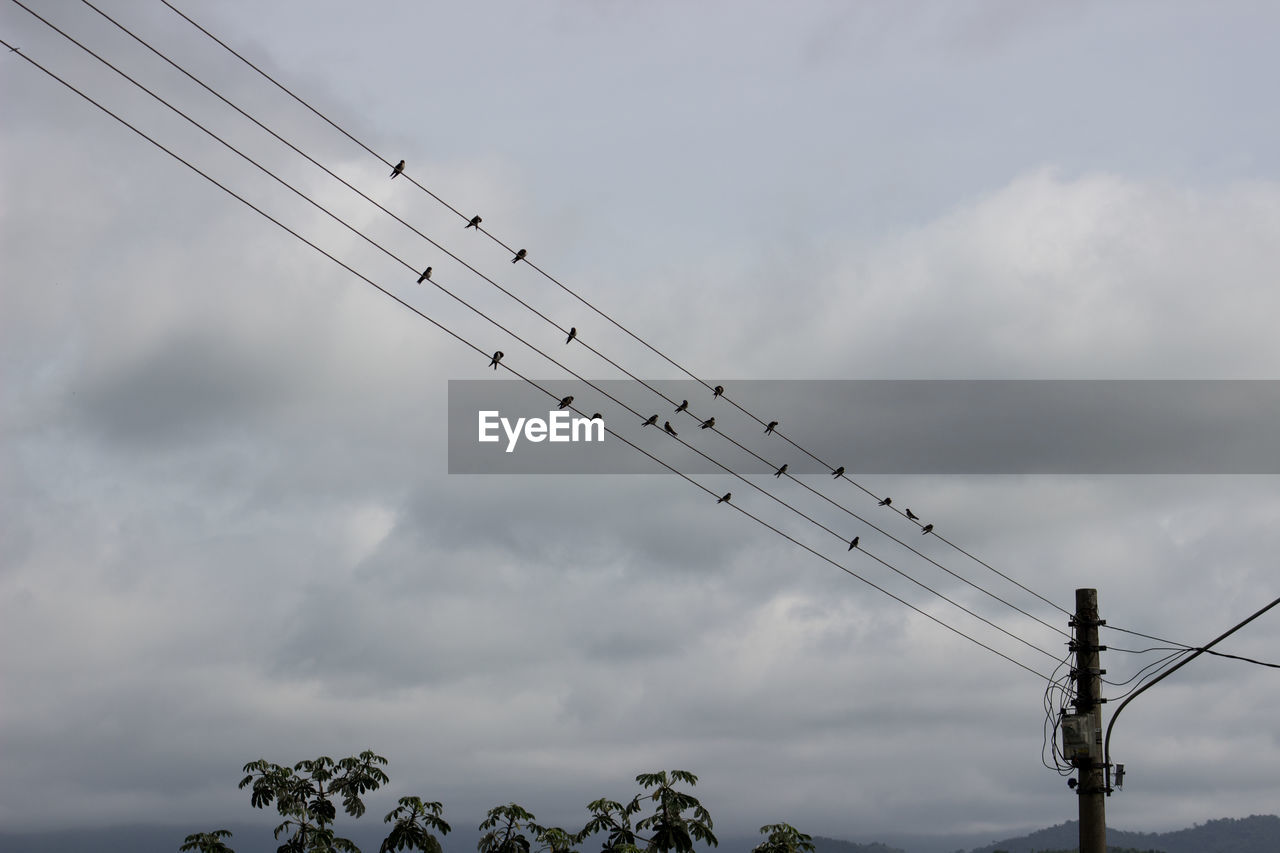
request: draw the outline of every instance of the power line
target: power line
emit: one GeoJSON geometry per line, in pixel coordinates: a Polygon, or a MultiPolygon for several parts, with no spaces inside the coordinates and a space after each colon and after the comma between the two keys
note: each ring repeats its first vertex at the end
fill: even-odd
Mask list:
{"type": "MultiPolygon", "coordinates": [[[[310,156],[296,145],[288,140],[254,117],[195,76],[162,52],[134,33],[88,0],[80,0],[87,6],[123,32],[191,80],[248,120],[280,142],[319,168],[331,177],[338,181],[364,199],[406,227],[454,260],[479,277],[555,328],[559,333],[566,334],[566,329],[558,323],[494,280],[481,272],[400,217],[310,156]]],[[[789,478],[811,493],[819,497],[889,539],[897,543],[919,557],[969,586],[981,592],[996,601],[1007,606],[1039,624],[1063,635],[1068,636],[1065,632],[981,586],[975,583],[925,554],[885,529],[849,509],[796,477],[788,475],[789,478]]],[[[606,362],[646,388],[653,392],[670,404],[676,401],[667,396],[661,391],[625,368],[580,338],[576,338],[582,345],[606,362]]],[[[777,464],[766,459],[718,428],[712,429],[740,449],[757,460],[776,469],[777,464]]],[[[381,246],[330,213],[325,209],[326,213],[353,232],[398,261],[408,269],[415,270],[417,269],[389,252],[381,246]]],[[[702,419],[691,410],[686,409],[686,414],[698,420],[702,419]]],[[[315,205],[309,198],[293,190],[303,198],[315,205]]],[[[132,78],[124,75],[128,79],[138,85],[132,78]]],[[[843,540],[843,535],[835,534],[843,540]]],[[[289,92],[292,97],[298,97],[289,92]]],[[[204,130],[203,126],[196,124],[204,130]]]]}
{"type": "MultiPolygon", "coordinates": [[[[388,250],[232,145],[92,50],[26,6],[19,0],[12,1],[49,27],[208,135],[274,180],[412,272],[414,267],[388,250]]],[[[628,409],[634,416],[643,418],[640,413],[571,369],[438,283],[433,282],[437,288],[476,314],[614,402],[628,409]]],[[[1017,641],[1052,658],[1052,654],[996,624],[888,562],[868,552],[867,555],[891,570],[976,619],[1017,641]]],[[[843,542],[849,541],[841,534],[752,482],[730,468],[677,437],[676,440],[738,479],[843,542]]]]}
{"type": "MultiPolygon", "coordinates": [[[[1204,647],[1193,646],[1132,630],[1106,625],[1110,629],[1156,641],[1178,648],[1184,651],[1193,651],[1205,653],[1214,656],[1237,660],[1265,667],[1280,669],[1280,664],[1262,661],[1247,657],[1217,651],[1204,647]]],[[[1129,651],[1124,649],[1115,649],[1119,651],[1129,651]]]]}
{"type": "MultiPolygon", "coordinates": [[[[164,5],[355,144],[385,165],[392,166],[391,162],[349,132],[176,7],[167,0],[161,0],[164,5]]],[[[546,279],[708,390],[713,389],[710,384],[667,355],[533,262],[525,258],[526,263],[546,279]]],[[[960,553],[1036,598],[1065,614],[1070,615],[1068,611],[951,541],[935,533],[940,540],[960,553]]],[[[464,221],[469,217],[408,174],[403,173],[410,182],[464,221]]],[[[773,432],[796,449],[828,470],[834,470],[835,466],[822,459],[777,429],[773,432]]],[[[719,394],[731,405],[759,425],[766,425],[766,420],[754,414],[727,395],[719,394]]],[[[879,501],[881,497],[851,477],[842,474],[841,478],[849,482],[869,496],[879,501]]],[[[477,225],[477,230],[483,233],[509,253],[515,252],[510,246],[495,235],[477,225]]],[[[998,599],[1059,633],[1066,634],[1007,602],[998,599]]],[[[894,512],[903,515],[900,509],[889,505],[894,512]]]]}
{"type": "MultiPolygon", "coordinates": [[[[389,291],[214,178],[78,88],[25,54],[20,52],[23,59],[185,166],[257,213],[366,283],[482,356],[489,357],[486,351],[389,291]]],[[[738,505],[730,503],[733,508],[775,533],[937,624],[1042,679],[1046,676],[914,605],[839,563],[738,505]]],[[[605,426],[606,431],[626,444],[711,496],[717,496],[714,491],[605,426]]],[[[504,363],[504,369],[555,400],[555,393],[504,363]]],[[[884,561],[868,553],[874,559],[887,565],[884,561]]],[[[11,46],[0,38],[0,45],[11,46]]],[[[576,407],[572,407],[575,412],[583,413],[576,407]]]]}

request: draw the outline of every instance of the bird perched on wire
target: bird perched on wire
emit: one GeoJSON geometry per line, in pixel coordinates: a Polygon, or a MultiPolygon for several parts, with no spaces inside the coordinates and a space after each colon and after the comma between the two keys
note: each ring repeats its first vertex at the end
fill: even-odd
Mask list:
{"type": "Polygon", "coordinates": [[[498,364],[502,359],[504,357],[504,353],[501,351],[495,351],[491,359],[490,366],[496,371],[498,364]]]}
{"type": "Polygon", "coordinates": [[[527,249],[521,248],[515,255],[512,261],[513,264],[525,259],[527,255],[527,249]]]}
{"type": "Polygon", "coordinates": [[[727,502],[731,501],[731,492],[726,492],[726,494],[718,499],[717,504],[727,502]]]}
{"type": "Polygon", "coordinates": [[[673,436],[677,436],[678,434],[674,428],[670,425],[669,421],[664,421],[664,431],[669,434],[673,436]]]}
{"type": "Polygon", "coordinates": [[[576,327],[571,327],[571,328],[566,339],[566,344],[571,343],[571,341],[575,339],[577,335],[576,327]]]}
{"type": "Polygon", "coordinates": [[[924,525],[921,531],[922,535],[926,535],[932,532],[934,528],[934,524],[930,523],[924,525]]]}
{"type": "Polygon", "coordinates": [[[656,426],[658,418],[658,414],[653,414],[647,419],[643,422],[642,426],[656,426]]]}
{"type": "Polygon", "coordinates": [[[859,536],[855,536],[850,542],[848,549],[846,549],[850,551],[858,547],[860,538],[859,536]]]}
{"type": "Polygon", "coordinates": [[[906,508],[905,513],[906,517],[910,520],[917,520],[920,518],[915,514],[914,514],[910,508],[906,508]]]}
{"type": "Polygon", "coordinates": [[[562,410],[568,407],[572,403],[574,399],[574,395],[568,395],[560,400],[558,407],[558,409],[562,410]]]}
{"type": "Polygon", "coordinates": [[[684,399],[680,404],[674,411],[678,413],[686,410],[688,406],[688,399],[684,399]]]}
{"type": "Polygon", "coordinates": [[[403,159],[394,166],[390,176],[393,179],[404,171],[406,161],[403,159]]]}
{"type": "Polygon", "coordinates": [[[721,396],[724,392],[724,387],[721,385],[716,385],[713,390],[713,399],[721,396]]]}
{"type": "Polygon", "coordinates": [[[706,429],[714,427],[715,423],[715,418],[711,417],[704,421],[701,425],[700,429],[706,429]]]}
{"type": "Polygon", "coordinates": [[[832,472],[833,478],[839,478],[844,475],[845,471],[845,466],[841,466],[837,468],[832,472]]]}
{"type": "Polygon", "coordinates": [[[596,412],[591,416],[590,420],[594,420],[598,419],[603,420],[602,413],[596,412]]]}
{"type": "Polygon", "coordinates": [[[764,431],[764,434],[772,434],[775,428],[779,425],[779,421],[773,420],[768,423],[764,431]]]}
{"type": "Polygon", "coordinates": [[[479,225],[481,224],[482,220],[481,216],[477,215],[472,217],[468,224],[464,227],[464,231],[467,228],[475,228],[479,231],[479,225]]]}
{"type": "Polygon", "coordinates": [[[774,474],[775,478],[780,478],[782,474],[786,473],[788,468],[788,464],[784,463],[774,474]]]}
{"type": "Polygon", "coordinates": [[[432,267],[428,266],[422,273],[418,279],[416,283],[421,284],[425,280],[430,280],[432,272],[432,267]]]}
{"type": "Polygon", "coordinates": [[[877,504],[880,506],[890,506],[892,503],[892,498],[887,496],[877,504]]]}

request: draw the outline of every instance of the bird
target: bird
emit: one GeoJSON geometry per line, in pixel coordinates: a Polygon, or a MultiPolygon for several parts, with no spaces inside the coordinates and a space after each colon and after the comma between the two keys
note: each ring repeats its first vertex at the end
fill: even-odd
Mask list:
{"type": "Polygon", "coordinates": [[[769,422],[764,431],[764,434],[772,434],[774,430],[778,425],[780,421],[774,420],[769,422]]]}
{"type": "Polygon", "coordinates": [[[845,467],[841,466],[837,468],[832,472],[833,478],[839,478],[844,475],[845,471],[845,467]]]}
{"type": "Polygon", "coordinates": [[[926,535],[932,532],[934,527],[933,523],[930,523],[923,526],[921,531],[922,535],[926,535]]]}
{"type": "Polygon", "coordinates": [[[642,426],[656,426],[658,418],[658,414],[653,414],[647,419],[643,422],[642,426]]]}
{"type": "Polygon", "coordinates": [[[688,400],[686,399],[681,401],[681,403],[674,411],[678,413],[686,410],[688,406],[688,400]]]}
{"type": "Polygon", "coordinates": [[[603,420],[602,413],[597,412],[592,415],[590,419],[593,420],[598,419],[603,420]]]}
{"type": "Polygon", "coordinates": [[[577,336],[577,332],[576,327],[571,327],[571,328],[566,339],[566,344],[570,343],[577,336]]]}
{"type": "Polygon", "coordinates": [[[781,475],[787,472],[788,464],[784,463],[774,474],[775,478],[780,478],[781,475]]]}
{"type": "Polygon", "coordinates": [[[428,266],[422,273],[418,279],[416,283],[421,284],[425,280],[429,280],[431,276],[432,271],[432,267],[428,266]]]}
{"type": "Polygon", "coordinates": [[[716,385],[713,390],[713,399],[721,396],[724,392],[724,387],[721,385],[716,385]]]}
{"type": "Polygon", "coordinates": [[[572,403],[574,399],[574,395],[570,395],[565,397],[560,400],[558,408],[562,410],[568,407],[572,403]]]}
{"type": "Polygon", "coordinates": [[[860,536],[855,536],[850,542],[848,549],[850,551],[857,547],[858,547],[860,536]]]}
{"type": "Polygon", "coordinates": [[[729,502],[731,498],[731,492],[726,492],[726,494],[718,499],[717,503],[729,502]]]}
{"type": "Polygon", "coordinates": [[[706,429],[714,427],[716,418],[712,417],[701,423],[701,429],[706,429]]]}
{"type": "Polygon", "coordinates": [[[892,497],[887,497],[877,503],[880,506],[890,506],[892,503],[892,497]]]}
{"type": "Polygon", "coordinates": [[[495,351],[491,359],[490,366],[496,371],[498,364],[502,359],[505,354],[501,351],[495,351]]]}
{"type": "Polygon", "coordinates": [[[678,434],[674,428],[670,425],[669,421],[664,421],[664,431],[673,436],[677,436],[678,434]]]}
{"type": "Polygon", "coordinates": [[[472,217],[467,226],[464,227],[464,231],[467,228],[475,228],[479,231],[479,226],[482,221],[481,216],[477,215],[472,217]]]}
{"type": "Polygon", "coordinates": [[[392,179],[402,173],[407,162],[403,159],[396,164],[390,175],[392,179]]]}
{"type": "Polygon", "coordinates": [[[513,264],[525,259],[527,254],[527,250],[522,247],[515,255],[512,261],[513,264]]]}
{"type": "Polygon", "coordinates": [[[914,514],[910,508],[906,508],[905,515],[910,520],[918,520],[919,517],[915,514],[914,514]]]}

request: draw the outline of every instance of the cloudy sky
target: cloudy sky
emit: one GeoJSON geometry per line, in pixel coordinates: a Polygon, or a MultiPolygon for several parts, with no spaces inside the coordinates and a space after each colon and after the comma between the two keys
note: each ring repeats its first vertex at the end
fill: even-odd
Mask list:
{"type": "MultiPolygon", "coordinates": [[[[549,822],[581,823],[588,799],[630,797],[635,773],[677,766],[700,774],[698,792],[727,833],[785,819],[810,832],[869,841],[891,831],[1009,833],[1075,818],[1076,800],[1041,760],[1043,678],[952,633],[672,476],[467,476],[448,473],[448,380],[492,378],[486,360],[263,218],[7,51],[0,128],[0,829],[163,821],[204,829],[250,817],[239,765],[374,750],[391,758],[392,791],[440,799],[456,826],[475,825],[489,806],[516,800],[549,822]]],[[[408,174],[699,376],[726,382],[751,379],[1280,379],[1280,117],[1273,108],[1278,10],[1266,3],[636,3],[180,2],[176,4],[408,174]]],[[[1187,643],[1204,643],[1277,596],[1280,478],[1273,476],[1090,476],[873,476],[858,481],[935,522],[948,539],[1066,610],[1077,587],[1096,587],[1108,623],[1187,643]]],[[[1117,722],[1112,751],[1130,773],[1107,807],[1112,826],[1148,831],[1273,810],[1280,796],[1280,680],[1271,669],[1204,657],[1137,700],[1117,722]]],[[[680,380],[678,371],[526,266],[281,93],[160,3],[100,0],[100,8],[388,209],[639,376],[680,380]]],[[[11,3],[3,4],[0,36],[408,303],[529,375],[567,385],[566,374],[306,204],[11,3]]],[[[336,214],[586,377],[622,375],[250,124],[77,1],[23,1],[336,214]]],[[[841,483],[814,476],[805,482],[1031,615],[1007,608],[829,505],[815,509],[890,563],[1042,650],[1061,656],[1067,617],[841,483]]],[[[1042,674],[1055,663],[855,552],[737,480],[696,477],[837,562],[1042,674]]],[[[1274,661],[1280,618],[1270,613],[1221,648],[1274,661]]],[[[1107,678],[1120,683],[1154,657],[1106,653],[1107,678]]],[[[817,503],[797,482],[756,481],[802,507],[817,503]]],[[[760,428],[724,408],[724,431],[757,440],[760,428]]],[[[1152,643],[1112,631],[1103,641],[1134,650],[1152,643]]],[[[782,429],[803,440],[805,413],[791,412],[782,429]]],[[[729,445],[702,433],[697,445],[718,454],[729,445]]]]}

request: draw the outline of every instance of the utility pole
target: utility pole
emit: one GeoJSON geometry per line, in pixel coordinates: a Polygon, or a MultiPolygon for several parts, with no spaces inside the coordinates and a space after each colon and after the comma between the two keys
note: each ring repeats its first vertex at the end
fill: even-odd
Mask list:
{"type": "Polygon", "coordinates": [[[1079,853],[1106,853],[1105,796],[1103,745],[1102,741],[1101,678],[1105,671],[1100,668],[1100,653],[1105,647],[1098,645],[1098,627],[1106,623],[1098,618],[1097,589],[1076,589],[1076,610],[1072,622],[1075,633],[1076,714],[1080,720],[1088,745],[1073,761],[1079,770],[1077,789],[1079,812],[1079,853]]]}

